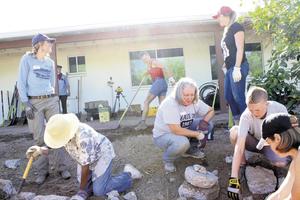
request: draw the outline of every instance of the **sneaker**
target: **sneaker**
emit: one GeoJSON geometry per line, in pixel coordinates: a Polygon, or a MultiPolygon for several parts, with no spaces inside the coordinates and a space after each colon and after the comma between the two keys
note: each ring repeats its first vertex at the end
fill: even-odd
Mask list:
{"type": "Polygon", "coordinates": [[[185,153],[181,156],[186,157],[190,157],[194,158],[201,159],[205,158],[205,154],[199,149],[195,149],[197,148],[193,149],[190,149],[185,153]]]}
{"type": "Polygon", "coordinates": [[[140,121],[134,129],[137,131],[142,130],[148,129],[147,128],[147,126],[144,120],[143,120],[141,121],[140,121]]]}
{"type": "Polygon", "coordinates": [[[49,175],[49,173],[42,175],[38,175],[38,176],[35,181],[36,184],[40,185],[44,183],[46,179],[49,175]]]}
{"type": "Polygon", "coordinates": [[[141,176],[143,176],[141,172],[132,165],[130,164],[126,164],[123,171],[125,172],[129,172],[131,175],[132,179],[139,179],[143,177],[141,176]]]}
{"type": "Polygon", "coordinates": [[[176,168],[174,164],[169,162],[166,162],[164,165],[165,172],[167,173],[171,173],[176,171],[176,168]]]}
{"type": "Polygon", "coordinates": [[[65,170],[61,172],[60,173],[63,179],[69,179],[71,176],[70,172],[66,170],[65,170]]]}

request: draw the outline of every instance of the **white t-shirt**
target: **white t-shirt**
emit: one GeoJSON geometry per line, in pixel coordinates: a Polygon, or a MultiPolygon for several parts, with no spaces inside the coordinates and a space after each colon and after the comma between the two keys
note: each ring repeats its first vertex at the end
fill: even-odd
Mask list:
{"type": "Polygon", "coordinates": [[[174,97],[170,96],[168,96],[161,104],[158,109],[158,111],[155,119],[153,131],[153,137],[156,138],[162,135],[167,133],[171,133],[171,131],[168,126],[168,124],[177,124],[184,128],[188,127],[192,124],[194,119],[197,118],[201,117],[203,118],[208,112],[210,108],[207,104],[200,100],[196,103],[186,106],[180,104],[176,101],[174,97]]]}
{"type": "MultiPolygon", "coordinates": [[[[238,137],[242,137],[246,138],[248,133],[253,134],[256,139],[260,140],[262,136],[262,124],[264,119],[259,119],[253,116],[248,108],[247,107],[243,113],[242,113],[239,124],[238,137]]],[[[277,102],[273,101],[268,101],[267,114],[267,116],[271,114],[278,113],[287,113],[287,110],[285,106],[277,102]]]]}

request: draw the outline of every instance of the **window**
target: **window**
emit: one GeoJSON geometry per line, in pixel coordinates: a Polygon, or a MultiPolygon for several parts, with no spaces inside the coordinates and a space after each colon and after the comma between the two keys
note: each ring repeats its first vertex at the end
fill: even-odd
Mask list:
{"type": "Polygon", "coordinates": [[[69,64],[69,72],[71,73],[75,73],[86,72],[85,57],[86,56],[73,56],[75,57],[70,57],[68,58],[69,64]]]}
{"type": "MultiPolygon", "coordinates": [[[[249,63],[250,69],[250,75],[259,74],[263,72],[262,53],[261,48],[261,44],[259,43],[248,43],[246,44],[245,45],[245,52],[247,59],[249,63]]],[[[215,46],[210,46],[209,49],[210,53],[211,67],[212,79],[214,80],[218,79],[218,75],[217,77],[218,71],[218,67],[217,63],[215,50],[215,46]]]]}
{"type": "MultiPolygon", "coordinates": [[[[183,49],[181,48],[173,48],[171,49],[161,49],[155,50],[139,51],[129,52],[131,70],[131,74],[132,86],[138,86],[143,78],[143,74],[147,71],[147,67],[143,62],[141,59],[141,54],[142,56],[143,52],[148,52],[151,58],[155,59],[163,65],[165,69],[165,71],[170,72],[172,73],[175,80],[179,80],[180,78],[185,76],[184,58],[183,49]]],[[[150,85],[152,84],[151,79],[148,75],[143,83],[143,85],[150,85]]],[[[169,74],[165,74],[166,77],[169,74]]]]}

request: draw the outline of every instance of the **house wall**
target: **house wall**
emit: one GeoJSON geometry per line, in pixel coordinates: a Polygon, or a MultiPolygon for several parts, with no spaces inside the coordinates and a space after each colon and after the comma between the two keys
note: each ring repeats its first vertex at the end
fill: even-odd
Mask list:
{"type": "MultiPolygon", "coordinates": [[[[129,52],[152,49],[177,48],[183,48],[184,54],[185,72],[187,76],[195,79],[198,85],[200,85],[211,80],[211,68],[209,50],[209,46],[214,44],[214,40],[213,33],[200,33],[178,34],[157,36],[106,40],[101,40],[85,42],[57,44],[57,63],[63,66],[63,72],[68,71],[68,56],[85,56],[86,62],[86,73],[76,74],[69,74],[71,89],[71,95],[68,99],[68,105],[69,111],[74,112],[83,111],[85,102],[96,100],[107,100],[112,107],[112,95],[115,96],[115,92],[106,84],[111,76],[115,84],[114,85],[114,90],[117,86],[121,86],[124,90],[124,94],[128,102],[131,100],[138,87],[131,87],[129,52]]],[[[14,85],[17,79],[19,59],[29,48],[19,48],[17,49],[0,50],[0,89],[5,91],[5,96],[8,89],[12,95],[14,85]]],[[[142,104],[149,90],[149,86],[143,86],[133,102],[133,104],[142,104]]],[[[270,54],[270,46],[263,44],[264,64],[270,54]]],[[[257,37],[251,33],[246,35],[246,42],[259,42],[257,37]]],[[[121,98],[121,109],[126,107],[126,103],[121,98]]],[[[5,113],[7,113],[7,99],[4,104],[5,113]]],[[[155,100],[151,106],[157,106],[159,101],[155,100]]],[[[173,88],[169,88],[169,93],[173,88]]]]}

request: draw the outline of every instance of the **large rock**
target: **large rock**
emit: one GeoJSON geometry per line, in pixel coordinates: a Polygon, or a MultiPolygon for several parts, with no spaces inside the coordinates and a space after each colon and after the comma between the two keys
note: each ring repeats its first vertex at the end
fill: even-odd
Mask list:
{"type": "Polygon", "coordinates": [[[39,195],[34,198],[32,199],[35,200],[68,200],[71,198],[64,196],[51,195],[41,196],[43,195],[39,195]]]}
{"type": "Polygon", "coordinates": [[[202,188],[210,188],[217,184],[218,182],[218,177],[212,173],[206,170],[206,168],[200,165],[194,165],[186,168],[185,173],[185,179],[186,181],[194,186],[202,188]]]}
{"type": "Polygon", "coordinates": [[[202,200],[214,200],[218,198],[220,189],[219,184],[215,184],[212,188],[207,189],[203,188],[199,188],[192,185],[185,181],[184,181],[182,185],[179,187],[178,191],[180,198],[184,199],[185,198],[189,199],[202,200]]]}
{"type": "Polygon", "coordinates": [[[15,194],[16,194],[16,191],[12,184],[13,183],[9,180],[0,179],[0,199],[5,199],[10,197],[15,194]]]}
{"type": "Polygon", "coordinates": [[[248,186],[250,191],[254,194],[266,194],[274,191],[276,186],[277,181],[275,176],[272,170],[271,170],[258,166],[254,167],[248,166],[246,168],[246,177],[248,186]]]}

